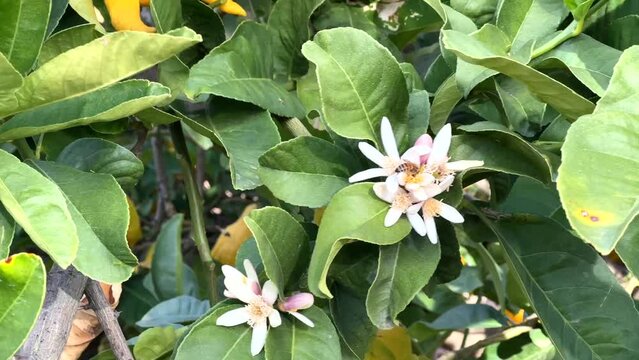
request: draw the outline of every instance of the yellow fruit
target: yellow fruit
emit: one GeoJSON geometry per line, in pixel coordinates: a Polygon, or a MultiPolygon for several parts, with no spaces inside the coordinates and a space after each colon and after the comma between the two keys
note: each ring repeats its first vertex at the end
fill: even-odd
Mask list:
{"type": "Polygon", "coordinates": [[[225,229],[222,232],[218,238],[211,252],[211,255],[213,259],[220,263],[230,265],[234,265],[237,252],[242,244],[252,236],[252,234],[244,221],[244,217],[248,215],[253,209],[257,208],[257,204],[251,204],[245,208],[239,218],[225,229]]]}
{"type": "MultiPolygon", "coordinates": [[[[218,7],[222,12],[233,15],[245,17],[247,14],[246,12],[239,4],[232,0],[227,0],[218,7]]],[[[205,3],[209,4],[217,4],[223,2],[219,0],[204,0],[205,3]]]]}
{"type": "Polygon", "coordinates": [[[135,205],[131,199],[127,195],[127,199],[129,211],[129,224],[126,236],[129,247],[132,247],[141,240],[143,235],[141,225],[140,219],[135,205]]]}
{"type": "Polygon", "coordinates": [[[150,4],[150,0],[140,0],[139,2],[141,6],[149,6],[150,4]]]}
{"type": "Polygon", "coordinates": [[[506,309],[505,313],[508,318],[515,324],[520,324],[523,322],[524,318],[524,311],[525,310],[521,309],[516,314],[506,309]]]}
{"type": "Polygon", "coordinates": [[[151,32],[155,32],[155,27],[150,27],[143,23],[140,16],[140,0],[105,0],[105,4],[109,13],[113,27],[119,31],[129,30],[134,31],[151,32]]]}
{"type": "Polygon", "coordinates": [[[412,352],[411,340],[406,329],[402,327],[398,326],[387,330],[379,330],[366,355],[365,356],[365,360],[410,360],[414,358],[412,352]]]}

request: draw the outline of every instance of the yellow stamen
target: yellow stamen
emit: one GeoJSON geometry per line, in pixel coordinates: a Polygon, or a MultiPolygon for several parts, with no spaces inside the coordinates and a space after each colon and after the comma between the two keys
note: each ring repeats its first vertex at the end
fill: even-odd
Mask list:
{"type": "Polygon", "coordinates": [[[392,206],[392,207],[400,209],[404,211],[409,207],[412,205],[412,200],[410,194],[404,191],[399,190],[401,191],[396,194],[396,195],[393,201],[392,206]]]}
{"type": "Polygon", "coordinates": [[[249,319],[247,323],[251,326],[266,320],[273,310],[273,308],[264,301],[262,297],[258,297],[250,303],[245,307],[249,315],[249,319]]]}
{"type": "Polygon", "coordinates": [[[430,198],[424,202],[423,207],[422,206],[424,216],[433,217],[435,217],[439,215],[440,210],[441,206],[440,205],[440,201],[430,198]]]}

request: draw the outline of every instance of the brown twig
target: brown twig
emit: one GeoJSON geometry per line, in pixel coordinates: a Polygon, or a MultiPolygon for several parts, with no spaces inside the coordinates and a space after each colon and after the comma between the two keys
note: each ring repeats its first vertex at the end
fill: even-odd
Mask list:
{"type": "Polygon", "coordinates": [[[71,266],[66,271],[54,264],[47,277],[47,289],[44,304],[35,326],[19,353],[15,355],[15,359],[28,359],[33,360],[58,359],[63,351],[72,326],[72,322],[78,307],[87,282],[87,277],[71,266]]]}
{"type": "Polygon", "coordinates": [[[115,356],[119,360],[133,360],[133,357],[117,320],[115,312],[107,300],[99,283],[93,280],[89,280],[86,287],[85,292],[91,306],[95,312],[115,356]]]}

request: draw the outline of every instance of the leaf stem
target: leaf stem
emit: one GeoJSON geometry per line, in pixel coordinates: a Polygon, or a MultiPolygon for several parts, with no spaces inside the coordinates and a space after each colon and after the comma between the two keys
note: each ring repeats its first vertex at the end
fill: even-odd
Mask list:
{"type": "Polygon", "coordinates": [[[313,136],[304,125],[298,118],[289,118],[282,121],[283,125],[290,131],[292,135],[296,137],[305,136],[313,136]]]}
{"type": "Polygon", "coordinates": [[[192,229],[192,236],[197,248],[202,263],[207,272],[209,283],[209,298],[212,305],[219,301],[216,290],[216,276],[214,270],[215,265],[211,257],[211,251],[206,234],[203,210],[203,200],[193,174],[193,168],[180,122],[176,122],[169,125],[177,156],[185,178],[185,188],[190,211],[192,229]]]}
{"type": "Polygon", "coordinates": [[[562,31],[546,43],[534,51],[531,57],[533,59],[538,57],[552,50],[564,42],[574,37],[578,36],[582,32],[584,27],[585,19],[580,20],[582,21],[573,21],[562,31]]]}
{"type": "Polygon", "coordinates": [[[18,139],[13,141],[14,147],[15,145],[23,161],[31,159],[36,159],[36,157],[33,151],[29,145],[26,139],[22,138],[24,139],[18,139]]]}

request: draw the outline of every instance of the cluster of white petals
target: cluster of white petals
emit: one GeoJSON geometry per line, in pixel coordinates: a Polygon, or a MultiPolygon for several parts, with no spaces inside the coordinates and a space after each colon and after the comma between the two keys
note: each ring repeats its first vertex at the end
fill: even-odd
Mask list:
{"type": "Polygon", "coordinates": [[[434,245],[439,241],[434,218],[440,216],[454,223],[464,222],[462,215],[453,207],[434,198],[449,189],[455,178],[456,173],[472,167],[482,166],[484,161],[449,161],[448,153],[451,143],[452,133],[450,124],[446,124],[433,139],[427,134],[420,136],[414,145],[400,156],[390,122],[385,116],[381,122],[381,137],[385,155],[368,143],[360,142],[358,147],[364,155],[378,166],[355,174],[348,179],[351,183],[378,177],[386,177],[385,181],[374,185],[374,192],[379,198],[391,204],[385,219],[385,226],[389,227],[395,224],[404,213],[407,217],[414,230],[422,236],[426,235],[434,245]]]}
{"type": "MultiPolygon", "coordinates": [[[[279,311],[274,307],[278,297],[278,287],[270,280],[265,282],[263,287],[260,286],[258,276],[253,266],[249,260],[244,260],[245,275],[235,268],[228,265],[222,266],[225,288],[224,295],[229,298],[237,299],[245,303],[243,307],[226,312],[216,320],[216,325],[229,327],[246,323],[253,328],[251,343],[251,354],[254,356],[260,353],[265,344],[269,327],[279,327],[282,322],[279,311]]],[[[308,326],[314,327],[314,323],[308,318],[297,311],[312,307],[314,300],[313,294],[308,293],[297,293],[280,301],[278,307],[280,311],[290,314],[308,326]]]]}

